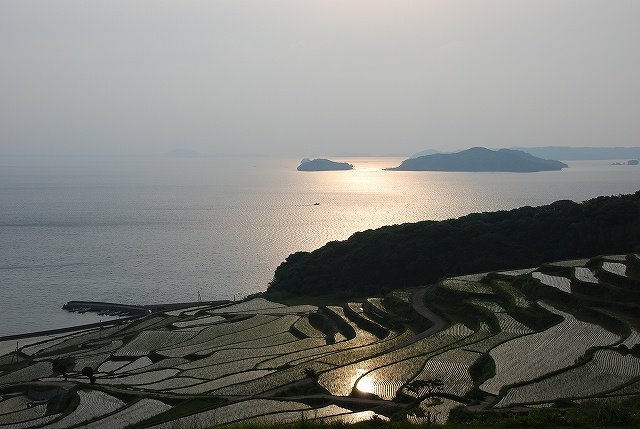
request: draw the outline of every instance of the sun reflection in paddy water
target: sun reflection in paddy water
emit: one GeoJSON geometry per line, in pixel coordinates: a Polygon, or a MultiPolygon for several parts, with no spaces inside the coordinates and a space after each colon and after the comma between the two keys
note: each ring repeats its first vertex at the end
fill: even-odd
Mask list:
{"type": "Polygon", "coordinates": [[[356,387],[359,391],[366,393],[373,393],[375,389],[374,382],[372,378],[368,376],[364,376],[357,382],[356,387]]]}

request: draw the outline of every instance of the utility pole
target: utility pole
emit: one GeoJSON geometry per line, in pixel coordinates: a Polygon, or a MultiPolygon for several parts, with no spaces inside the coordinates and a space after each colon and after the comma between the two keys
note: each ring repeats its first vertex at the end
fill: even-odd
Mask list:
{"type": "Polygon", "coordinates": [[[13,363],[15,357],[16,364],[18,361],[19,346],[19,342],[20,341],[16,340],[16,348],[14,354],[14,356],[12,356],[11,363],[13,363]]]}

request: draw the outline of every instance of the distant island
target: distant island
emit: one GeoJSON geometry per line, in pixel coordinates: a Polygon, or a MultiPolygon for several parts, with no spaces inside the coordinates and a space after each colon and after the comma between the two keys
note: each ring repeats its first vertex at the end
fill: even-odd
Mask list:
{"type": "Polygon", "coordinates": [[[408,159],[402,162],[400,166],[386,169],[393,171],[442,171],[465,172],[525,172],[556,171],[569,166],[559,161],[542,159],[525,152],[517,150],[505,149],[493,150],[482,147],[476,147],[454,153],[437,153],[408,159]]]}
{"type": "Polygon", "coordinates": [[[305,158],[297,168],[298,171],[327,171],[348,170],[353,170],[353,165],[342,161],[342,163],[320,158],[311,160],[305,158]]]}
{"type": "MultiPolygon", "coordinates": [[[[609,160],[632,159],[640,158],[640,147],[580,147],[558,146],[534,147],[520,147],[516,146],[506,148],[513,150],[522,151],[543,159],[550,159],[563,161],[572,160],[609,160]]],[[[417,158],[422,156],[440,153],[452,153],[433,149],[426,149],[410,156],[410,158],[417,158]]]]}

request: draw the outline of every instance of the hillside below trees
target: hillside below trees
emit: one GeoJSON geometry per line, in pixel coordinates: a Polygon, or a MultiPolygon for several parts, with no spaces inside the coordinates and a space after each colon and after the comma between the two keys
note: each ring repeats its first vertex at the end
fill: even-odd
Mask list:
{"type": "Polygon", "coordinates": [[[524,207],[508,211],[472,214],[456,219],[441,221],[429,221],[391,226],[356,233],[345,241],[331,242],[312,252],[299,252],[291,254],[276,270],[267,292],[270,296],[317,295],[332,293],[348,296],[382,293],[389,290],[429,284],[446,275],[459,275],[500,269],[532,267],[549,261],[637,251],[640,244],[640,190],[634,194],[591,199],[580,204],[565,200],[538,207],[524,207]]]}

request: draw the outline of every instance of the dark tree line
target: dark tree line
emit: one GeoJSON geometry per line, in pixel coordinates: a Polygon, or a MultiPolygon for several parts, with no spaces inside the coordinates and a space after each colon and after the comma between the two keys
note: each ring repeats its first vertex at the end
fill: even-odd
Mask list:
{"type": "Polygon", "coordinates": [[[538,207],[524,207],[508,211],[473,214],[456,219],[441,221],[429,221],[391,226],[357,233],[345,241],[331,242],[312,252],[298,252],[290,255],[277,269],[267,292],[273,296],[299,295],[319,295],[327,293],[338,293],[347,296],[381,293],[393,289],[429,284],[446,275],[457,275],[508,268],[536,266],[550,261],[635,251],[640,244],[640,190],[634,194],[608,197],[600,197],[580,203],[565,200],[538,207]]]}

